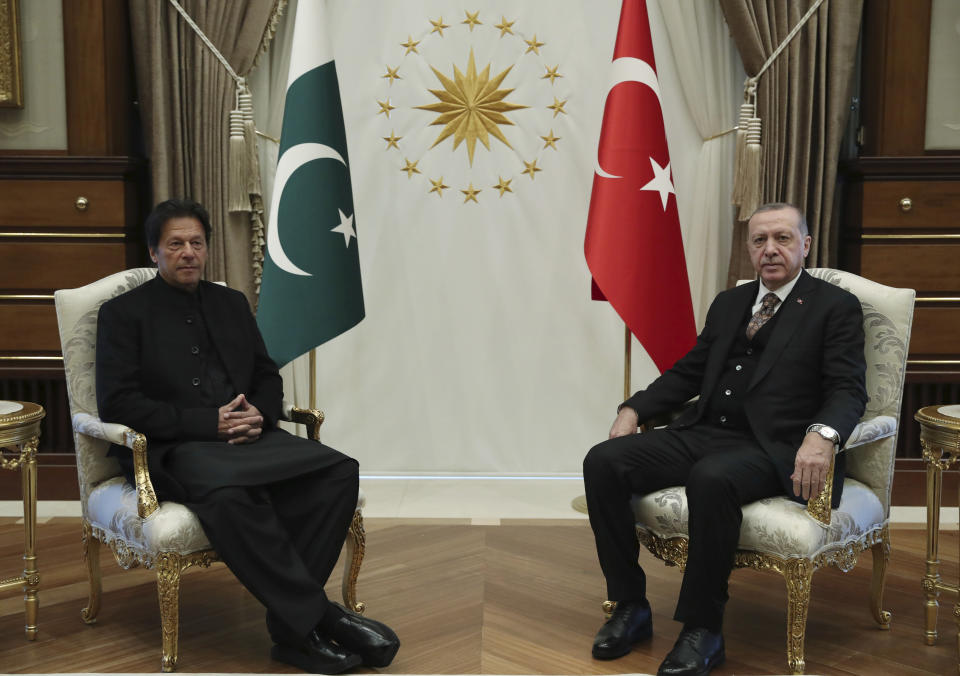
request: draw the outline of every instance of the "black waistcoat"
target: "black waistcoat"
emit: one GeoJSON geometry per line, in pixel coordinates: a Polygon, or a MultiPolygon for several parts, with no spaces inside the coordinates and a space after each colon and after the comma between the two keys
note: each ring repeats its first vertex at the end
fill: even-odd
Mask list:
{"type": "Polygon", "coordinates": [[[749,425],[744,410],[744,398],[749,384],[752,380],[757,366],[773,332],[774,327],[779,316],[779,311],[759,329],[752,339],[746,337],[746,328],[752,315],[748,307],[737,335],[732,344],[715,390],[711,393],[703,420],[710,424],[735,429],[748,429],[749,425]]]}

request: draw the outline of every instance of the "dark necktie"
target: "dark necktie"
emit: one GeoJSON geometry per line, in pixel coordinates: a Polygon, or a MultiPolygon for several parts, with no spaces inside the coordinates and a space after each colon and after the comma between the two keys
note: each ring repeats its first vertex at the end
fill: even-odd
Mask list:
{"type": "Polygon", "coordinates": [[[746,337],[751,340],[760,329],[774,314],[774,309],[780,301],[779,297],[774,293],[770,292],[765,295],[762,300],[760,309],[751,317],[746,330],[746,337]]]}

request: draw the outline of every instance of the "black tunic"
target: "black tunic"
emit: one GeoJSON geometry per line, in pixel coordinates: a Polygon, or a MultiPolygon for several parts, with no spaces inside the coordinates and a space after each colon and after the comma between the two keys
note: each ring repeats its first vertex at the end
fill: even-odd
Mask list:
{"type": "MultiPolygon", "coordinates": [[[[272,483],[330,466],[347,457],[331,448],[290,434],[275,426],[281,410],[282,382],[275,364],[268,356],[244,295],[236,291],[204,281],[193,294],[168,285],[160,276],[103,304],[99,312],[97,351],[97,393],[100,416],[104,421],[121,423],[147,435],[150,474],[160,498],[193,503],[212,490],[226,486],[252,486],[272,483]],[[232,445],[216,439],[218,409],[241,393],[264,414],[263,437],[254,443],[232,445]]],[[[110,454],[117,456],[132,484],[132,458],[129,449],[114,445],[110,454]]]]}

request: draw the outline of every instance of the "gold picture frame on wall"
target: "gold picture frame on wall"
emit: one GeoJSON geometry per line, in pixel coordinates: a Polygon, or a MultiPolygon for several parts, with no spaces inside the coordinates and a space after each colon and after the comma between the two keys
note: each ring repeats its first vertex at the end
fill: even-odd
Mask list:
{"type": "Polygon", "coordinates": [[[21,53],[19,35],[18,6],[19,0],[0,0],[0,107],[17,108],[23,108],[23,95],[21,53]]]}

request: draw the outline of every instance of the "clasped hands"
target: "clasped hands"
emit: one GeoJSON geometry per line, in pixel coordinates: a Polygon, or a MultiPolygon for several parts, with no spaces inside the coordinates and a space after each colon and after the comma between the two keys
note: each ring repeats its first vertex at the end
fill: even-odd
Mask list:
{"type": "Polygon", "coordinates": [[[262,435],[263,416],[257,408],[246,400],[245,395],[241,393],[230,402],[219,408],[218,413],[218,438],[230,444],[239,444],[255,442],[262,435]]]}
{"type": "MultiPolygon", "coordinates": [[[[815,432],[807,433],[796,454],[794,472],[790,477],[793,482],[794,494],[807,500],[818,495],[823,491],[834,453],[833,443],[815,432]]],[[[609,432],[609,439],[637,433],[639,422],[637,412],[625,405],[620,411],[609,432]]]]}

